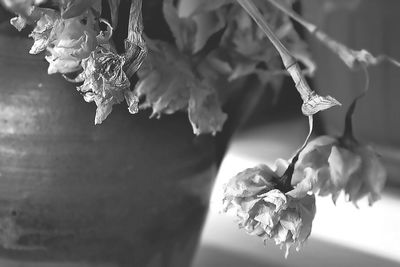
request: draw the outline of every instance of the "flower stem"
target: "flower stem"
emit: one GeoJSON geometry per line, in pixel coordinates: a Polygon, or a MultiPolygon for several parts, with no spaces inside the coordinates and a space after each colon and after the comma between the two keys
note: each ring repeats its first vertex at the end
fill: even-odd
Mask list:
{"type": "Polygon", "coordinates": [[[253,19],[264,32],[277,50],[282,60],[284,66],[291,76],[296,86],[296,88],[300,94],[303,101],[307,100],[312,93],[312,91],[309,86],[305,78],[302,73],[297,61],[291,54],[274,33],[270,28],[263,16],[258,9],[251,0],[236,0],[246,11],[253,19]]]}
{"type": "Polygon", "coordinates": [[[127,39],[132,42],[133,42],[138,39],[137,35],[142,33],[143,32],[142,13],[142,0],[131,0],[130,12],[129,21],[128,37],[127,39]]]}
{"type": "Polygon", "coordinates": [[[345,122],[343,135],[339,138],[339,142],[343,144],[344,146],[349,147],[353,145],[354,144],[358,144],[358,143],[354,136],[353,129],[353,116],[358,100],[365,96],[368,90],[369,90],[370,80],[369,73],[367,67],[364,66],[363,71],[364,69],[365,77],[365,84],[364,89],[359,95],[355,97],[353,101],[350,105],[346,113],[345,118],[345,122]]]}
{"type": "Polygon", "coordinates": [[[361,50],[357,51],[349,48],[343,44],[335,40],[327,34],[319,29],[317,26],[307,21],[298,14],[288,7],[283,4],[282,1],[272,0],[266,0],[274,6],[290,17],[301,25],[313,36],[327,47],[333,52],[338,55],[341,60],[352,70],[356,69],[361,66],[368,66],[380,64],[380,63],[385,61],[390,63],[400,68],[400,62],[390,57],[383,55],[374,56],[366,50],[361,50]]]}
{"type": "Polygon", "coordinates": [[[295,86],[300,95],[303,100],[302,111],[305,116],[310,116],[318,112],[340,104],[337,100],[329,96],[325,97],[321,97],[312,91],[306,80],[296,59],[281,42],[271,29],[262,14],[251,0],[236,0],[252,18],[263,31],[272,43],[279,53],[285,68],[290,75],[295,84],[295,86]]]}
{"type": "Polygon", "coordinates": [[[147,53],[146,45],[142,35],[143,31],[142,10],[142,0],[131,0],[130,13],[128,28],[128,35],[125,41],[125,45],[126,53],[125,57],[127,61],[124,68],[128,78],[132,77],[135,73],[140,67],[147,53]]]}

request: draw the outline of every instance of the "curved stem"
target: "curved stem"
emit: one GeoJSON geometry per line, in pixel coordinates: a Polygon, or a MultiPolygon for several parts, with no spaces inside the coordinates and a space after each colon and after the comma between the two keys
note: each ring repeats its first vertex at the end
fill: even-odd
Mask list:
{"type": "Polygon", "coordinates": [[[142,15],[142,0],[131,0],[130,13],[129,20],[128,37],[127,39],[132,42],[138,41],[137,40],[137,34],[141,34],[143,32],[142,15]]]}
{"type": "Polygon", "coordinates": [[[263,31],[272,43],[279,53],[285,68],[290,75],[295,84],[296,89],[300,94],[303,101],[302,109],[303,115],[309,116],[321,111],[340,104],[337,100],[329,96],[325,97],[321,97],[312,91],[306,80],[296,59],[295,59],[270,28],[264,17],[252,1],[253,0],[236,0],[252,18],[263,31]]]}
{"type": "Polygon", "coordinates": [[[128,36],[125,42],[125,46],[126,52],[125,56],[127,60],[124,67],[127,77],[131,78],[140,67],[145,58],[147,54],[147,50],[145,42],[142,35],[143,31],[142,10],[142,0],[131,0],[130,12],[128,28],[128,36]]]}
{"type": "Polygon", "coordinates": [[[236,0],[246,11],[253,19],[264,32],[277,50],[282,60],[284,66],[291,76],[303,100],[307,100],[312,92],[301,71],[296,59],[295,59],[270,28],[263,16],[258,9],[251,0],[236,0]]]}
{"type": "Polygon", "coordinates": [[[337,41],[324,32],[319,30],[317,26],[307,21],[298,14],[288,7],[283,4],[282,1],[272,0],[266,0],[271,4],[277,8],[297,22],[301,25],[312,35],[327,47],[333,52],[338,55],[341,60],[351,69],[355,69],[360,66],[368,66],[380,64],[380,63],[385,61],[390,63],[400,68],[400,62],[390,57],[383,55],[374,56],[366,50],[354,50],[349,48],[343,44],[337,41]]]}

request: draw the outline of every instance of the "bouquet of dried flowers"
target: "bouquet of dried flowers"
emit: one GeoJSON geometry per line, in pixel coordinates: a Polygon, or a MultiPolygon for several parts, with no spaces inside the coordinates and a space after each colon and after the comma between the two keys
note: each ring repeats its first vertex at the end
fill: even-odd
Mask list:
{"type": "MultiPolygon", "coordinates": [[[[311,57],[306,44],[295,29],[294,21],[329,48],[351,69],[363,69],[387,61],[398,66],[398,61],[383,55],[375,56],[365,50],[353,50],[338,42],[301,17],[292,7],[296,0],[213,0],[191,1],[191,8],[183,13],[181,7],[186,1],[163,0],[163,16],[174,38],[173,43],[150,38],[143,33],[142,0],[130,0],[130,13],[124,53],[118,53],[112,38],[118,23],[120,0],[1,0],[4,6],[18,15],[10,21],[19,31],[30,24],[33,29],[30,35],[34,40],[30,53],[37,54],[44,52],[49,65],[48,74],[60,73],[69,81],[74,83],[86,102],[94,102],[97,106],[95,124],[101,124],[111,112],[114,104],[126,102],[129,112],[134,114],[143,109],[152,109],[151,117],[158,117],[185,110],[195,134],[214,134],[221,130],[227,117],[220,105],[229,93],[229,88],[250,75],[256,78],[260,86],[271,85],[278,89],[284,76],[290,75],[303,101],[301,112],[309,118],[310,131],[304,143],[290,160],[279,160],[275,170],[264,164],[245,170],[234,177],[226,184],[223,202],[225,211],[231,211],[237,216],[240,226],[250,234],[260,236],[263,240],[271,239],[288,249],[293,245],[299,248],[310,234],[315,213],[315,195],[331,195],[334,202],[342,191],[355,204],[366,195],[370,204],[378,200],[386,179],[386,172],[376,153],[371,147],[358,142],[353,134],[351,121],[358,97],[347,111],[344,134],[340,137],[320,136],[308,143],[313,129],[313,114],[341,104],[331,96],[321,96],[311,89],[304,76],[313,74],[316,67],[311,57]],[[103,16],[103,8],[109,10],[110,15],[108,19],[103,16]]],[[[344,1],[324,0],[320,2],[327,10],[341,6],[355,8],[360,0],[344,1]]]]}

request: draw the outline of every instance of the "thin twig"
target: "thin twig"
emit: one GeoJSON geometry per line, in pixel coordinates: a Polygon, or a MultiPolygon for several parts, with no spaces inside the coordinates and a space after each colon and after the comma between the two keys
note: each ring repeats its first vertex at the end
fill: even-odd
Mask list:
{"type": "Polygon", "coordinates": [[[317,26],[307,21],[298,14],[288,7],[283,4],[282,1],[272,0],[267,0],[274,6],[290,17],[301,25],[313,36],[321,42],[326,46],[333,52],[338,55],[341,60],[352,70],[356,69],[360,66],[367,66],[376,65],[381,63],[385,61],[390,63],[400,68],[400,62],[386,55],[382,55],[374,56],[369,52],[365,50],[354,50],[349,48],[343,44],[335,40],[327,34],[319,29],[317,26]]]}
{"type": "Polygon", "coordinates": [[[336,105],[341,105],[338,101],[329,96],[325,97],[321,97],[312,91],[305,78],[297,61],[288,50],[281,42],[270,28],[265,19],[261,13],[251,0],[236,0],[252,18],[263,31],[277,50],[287,71],[293,79],[296,88],[304,102],[302,108],[303,114],[309,116],[314,114],[319,111],[324,110],[336,105]]]}
{"type": "Polygon", "coordinates": [[[365,76],[365,83],[363,91],[358,95],[356,96],[350,105],[346,113],[345,118],[345,122],[344,131],[342,137],[338,140],[341,142],[348,142],[349,139],[351,143],[357,143],[357,141],[354,136],[353,131],[353,116],[358,100],[364,97],[368,91],[370,86],[370,78],[369,74],[368,69],[365,65],[363,69],[365,76]]]}

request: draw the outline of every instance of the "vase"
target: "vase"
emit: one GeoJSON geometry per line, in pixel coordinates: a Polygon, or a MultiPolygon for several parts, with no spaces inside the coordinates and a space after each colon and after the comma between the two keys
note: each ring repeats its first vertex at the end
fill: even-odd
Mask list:
{"type": "MultiPolygon", "coordinates": [[[[400,59],[400,39],[397,28],[399,21],[397,11],[400,7],[400,2],[395,0],[382,1],[378,0],[361,1],[355,8],[349,9],[340,8],[324,14],[321,9],[321,1],[317,0],[302,1],[304,14],[309,20],[318,23],[320,28],[335,39],[356,50],[366,49],[374,55],[385,54],[400,59]]],[[[366,96],[358,101],[356,110],[353,117],[353,128],[358,139],[366,143],[372,143],[381,155],[388,169],[389,181],[400,184],[400,180],[396,178],[399,171],[400,135],[400,126],[398,122],[400,92],[397,87],[400,82],[399,68],[384,61],[382,64],[368,68],[370,80],[369,90],[366,96]]],[[[346,67],[339,57],[314,38],[309,37],[312,51],[318,66],[315,79],[315,89],[324,94],[332,95],[343,104],[343,108],[335,108],[325,111],[321,114],[325,130],[331,134],[339,134],[343,131],[344,119],[347,108],[356,96],[362,92],[365,86],[365,74],[362,69],[353,71],[346,67]]]]}
{"type": "Polygon", "coordinates": [[[215,175],[215,139],[209,135],[195,136],[185,113],[163,116],[159,119],[149,119],[149,112],[143,111],[131,116],[124,104],[114,106],[113,113],[100,125],[94,125],[95,105],[86,103],[74,86],[65,81],[58,75],[47,75],[47,64],[42,56],[34,56],[27,54],[33,41],[18,33],[4,22],[0,30],[0,260],[0,266],[14,267],[82,267],[93,266],[116,267],[156,267],[160,266],[183,267],[189,266],[197,244],[207,210],[210,191],[215,175]]]}

